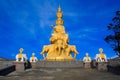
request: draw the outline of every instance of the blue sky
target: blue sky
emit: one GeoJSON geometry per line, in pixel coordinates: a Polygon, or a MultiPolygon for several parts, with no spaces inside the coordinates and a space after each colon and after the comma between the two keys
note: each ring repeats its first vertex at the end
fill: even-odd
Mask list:
{"type": "Polygon", "coordinates": [[[11,59],[15,59],[15,55],[19,52],[19,48],[24,48],[24,53],[26,53],[29,59],[33,51],[39,59],[43,59],[42,55],[39,54],[42,50],[43,45],[47,45],[50,44],[49,39],[53,30],[50,26],[51,25],[55,25],[56,15],[56,14],[59,2],[60,3],[63,13],[64,24],[66,31],[67,34],[69,34],[70,42],[68,42],[72,45],[76,45],[77,49],[79,53],[77,56],[78,61],[79,60],[83,58],[86,52],[88,52],[90,56],[90,57],[94,58],[97,53],[99,53],[98,48],[103,48],[108,58],[110,58],[116,55],[112,48],[111,49],[110,45],[105,42],[104,39],[106,35],[110,34],[111,33],[107,31],[107,26],[115,15],[115,11],[120,9],[120,0],[58,0],[8,0],[0,0],[0,57],[3,57],[11,59]]]}

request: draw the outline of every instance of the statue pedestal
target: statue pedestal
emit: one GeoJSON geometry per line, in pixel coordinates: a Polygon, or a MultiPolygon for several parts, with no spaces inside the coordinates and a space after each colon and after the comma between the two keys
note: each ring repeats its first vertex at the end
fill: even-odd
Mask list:
{"type": "Polygon", "coordinates": [[[91,68],[91,62],[85,62],[87,63],[82,63],[84,64],[84,68],[91,68]]]}
{"type": "Polygon", "coordinates": [[[97,68],[96,66],[97,70],[102,71],[107,71],[107,68],[108,62],[97,62],[97,68]]]}
{"type": "Polygon", "coordinates": [[[32,69],[36,69],[37,64],[35,63],[37,62],[31,62],[32,69]]]}
{"type": "Polygon", "coordinates": [[[17,72],[23,72],[25,69],[24,63],[26,62],[14,62],[15,68],[17,72]]]}
{"type": "Polygon", "coordinates": [[[83,65],[82,61],[38,61],[34,63],[30,63],[32,64],[32,68],[38,68],[36,69],[43,68],[79,68],[83,67],[83,65]]]}

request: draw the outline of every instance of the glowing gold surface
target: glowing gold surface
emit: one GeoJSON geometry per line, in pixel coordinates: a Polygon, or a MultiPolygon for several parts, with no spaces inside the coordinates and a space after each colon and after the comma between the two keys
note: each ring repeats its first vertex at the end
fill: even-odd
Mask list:
{"type": "Polygon", "coordinates": [[[105,54],[103,53],[103,49],[101,48],[99,49],[100,53],[99,56],[100,54],[100,58],[104,58],[105,60],[105,54]]]}
{"type": "Polygon", "coordinates": [[[74,60],[76,56],[77,53],[78,55],[78,53],[75,46],[69,45],[68,44],[69,41],[68,34],[65,33],[65,29],[63,25],[62,15],[63,17],[62,11],[59,5],[58,11],[56,15],[57,15],[56,26],[54,26],[54,30],[50,39],[51,44],[49,45],[44,46],[42,52],[40,53],[44,56],[44,60],[51,60],[51,61],[55,60],[59,61],[70,60],[74,60]],[[74,52],[74,57],[71,57],[73,56],[69,53],[74,52]],[[47,55],[45,57],[44,54],[46,51],[47,55]]]}
{"type": "Polygon", "coordinates": [[[33,54],[32,56],[32,60],[35,60],[35,56],[33,54]]]}
{"type": "Polygon", "coordinates": [[[18,54],[18,58],[22,58],[23,57],[23,53],[21,52],[23,52],[23,48],[20,48],[20,53],[18,54]]]}

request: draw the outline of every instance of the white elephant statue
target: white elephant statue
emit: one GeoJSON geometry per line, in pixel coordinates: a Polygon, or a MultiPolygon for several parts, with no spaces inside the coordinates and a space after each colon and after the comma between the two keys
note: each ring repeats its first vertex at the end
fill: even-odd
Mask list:
{"type": "Polygon", "coordinates": [[[20,59],[19,54],[17,54],[16,57],[16,61],[20,61],[20,62],[28,60],[27,59],[27,58],[26,54],[22,54],[22,57],[20,59]]]}
{"type": "Polygon", "coordinates": [[[19,52],[20,51],[21,52],[16,55],[16,61],[20,61],[20,62],[28,60],[27,59],[27,58],[26,54],[21,53],[23,52],[23,48],[20,48],[19,52]]]}
{"type": "Polygon", "coordinates": [[[106,56],[103,52],[103,49],[101,48],[99,48],[100,53],[95,55],[97,56],[95,58],[97,62],[107,62],[107,60],[106,56]]]}
{"type": "Polygon", "coordinates": [[[36,56],[35,58],[35,53],[32,53],[32,56],[30,58],[30,62],[37,62],[38,60],[36,56]]]}
{"type": "Polygon", "coordinates": [[[83,59],[83,61],[84,63],[91,62],[91,58],[89,56],[87,52],[86,55],[83,59]]]}

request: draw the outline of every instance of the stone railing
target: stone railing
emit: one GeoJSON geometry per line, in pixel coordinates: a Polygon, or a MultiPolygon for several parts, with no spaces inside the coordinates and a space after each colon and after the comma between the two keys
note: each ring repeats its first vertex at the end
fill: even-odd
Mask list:
{"type": "Polygon", "coordinates": [[[120,75],[120,58],[116,59],[113,59],[109,60],[109,63],[107,67],[108,71],[116,74],[120,75]]]}
{"type": "Polygon", "coordinates": [[[15,71],[15,65],[13,65],[12,61],[0,61],[0,75],[3,76],[4,76],[14,71],[15,71]]]}

